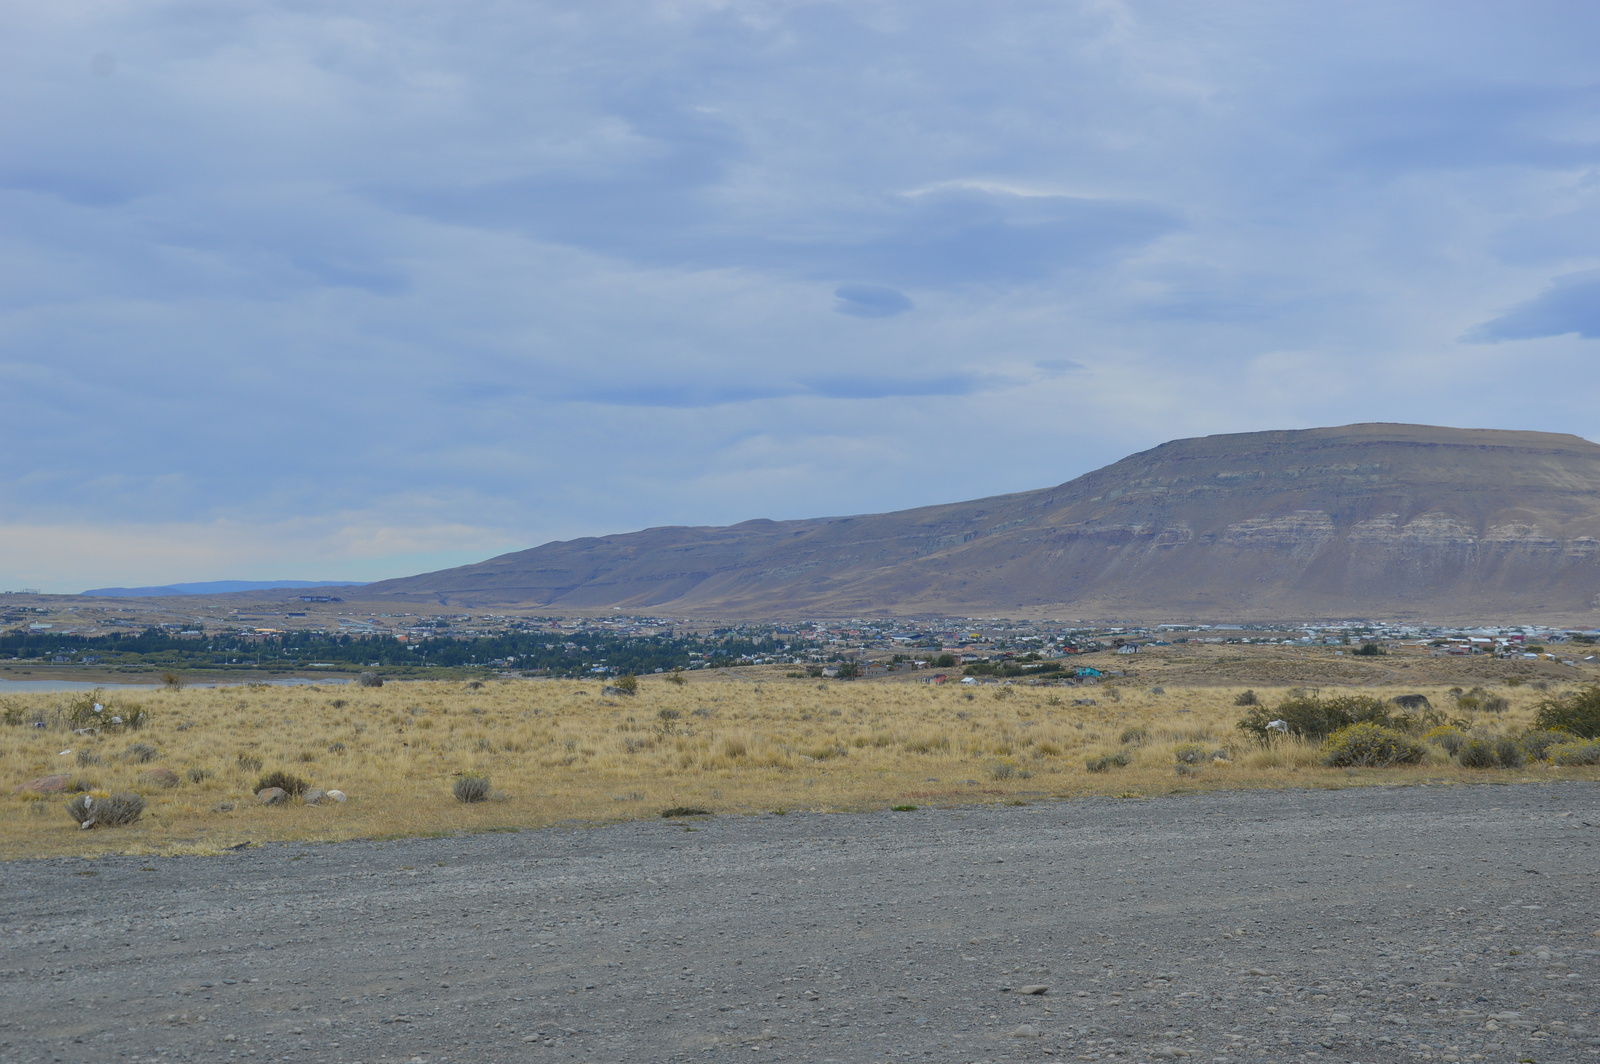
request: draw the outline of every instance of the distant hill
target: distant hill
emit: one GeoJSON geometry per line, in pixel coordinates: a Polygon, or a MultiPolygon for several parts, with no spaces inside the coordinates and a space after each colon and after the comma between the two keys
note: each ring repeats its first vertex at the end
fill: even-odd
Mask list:
{"type": "Polygon", "coordinates": [[[366,586],[362,600],[391,598],[463,606],[522,605],[576,610],[602,608],[725,616],[996,614],[1092,619],[1302,619],[1325,618],[1551,619],[1591,624],[1600,619],[1600,446],[1572,435],[1363,423],[1337,428],[1221,435],[1168,442],[1053,488],[884,514],[777,522],[760,519],[729,527],[671,527],[552,543],[475,564],[366,586]]]}
{"type": "Polygon", "coordinates": [[[281,581],[216,581],[133,588],[103,588],[90,590],[80,593],[85,596],[112,597],[155,597],[223,594],[248,591],[280,589],[297,589],[327,587],[354,587],[362,585],[336,581],[304,581],[285,580],[281,581]]]}

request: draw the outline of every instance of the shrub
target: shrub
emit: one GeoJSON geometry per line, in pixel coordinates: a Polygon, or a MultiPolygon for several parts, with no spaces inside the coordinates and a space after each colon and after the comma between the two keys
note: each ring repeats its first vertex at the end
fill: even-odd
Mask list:
{"type": "Polygon", "coordinates": [[[1148,729],[1142,726],[1132,726],[1122,732],[1119,739],[1121,743],[1129,745],[1141,745],[1149,739],[1148,729]]]}
{"type": "Polygon", "coordinates": [[[1360,721],[1341,728],[1329,735],[1323,749],[1325,764],[1337,767],[1376,767],[1415,763],[1421,760],[1426,752],[1424,746],[1401,731],[1369,721],[1360,721]]]}
{"type": "Polygon", "coordinates": [[[247,772],[259,771],[262,767],[263,763],[262,759],[258,756],[253,755],[241,752],[237,757],[237,762],[240,768],[247,772]]]}
{"type": "Polygon", "coordinates": [[[169,671],[161,673],[160,678],[163,684],[166,689],[174,692],[181,691],[185,684],[183,679],[179,674],[169,671]]]}
{"type": "Polygon", "coordinates": [[[77,764],[81,767],[87,767],[101,763],[101,757],[91,749],[85,748],[78,751],[76,757],[77,764]]]}
{"type": "Polygon", "coordinates": [[[1504,713],[1510,704],[1506,697],[1498,695],[1487,695],[1481,700],[1480,707],[1482,711],[1498,715],[1504,713]]]}
{"type": "Polygon", "coordinates": [[[1524,752],[1516,741],[1506,736],[1469,738],[1459,749],[1456,755],[1458,762],[1465,767],[1474,768],[1517,767],[1524,763],[1524,752]]]}
{"type": "Polygon", "coordinates": [[[1364,643],[1353,652],[1354,656],[1372,657],[1385,655],[1388,652],[1375,643],[1364,643]]]}
{"type": "Polygon", "coordinates": [[[637,694],[639,686],[638,678],[632,674],[623,674],[615,679],[612,685],[620,693],[631,696],[637,694]]]}
{"type": "Polygon", "coordinates": [[[1567,742],[1550,746],[1546,752],[1551,764],[1563,766],[1583,766],[1600,764],[1600,740],[1567,742]]]}
{"type": "Polygon", "coordinates": [[[1259,705],[1238,722],[1236,726],[1264,744],[1271,740],[1274,729],[1268,729],[1267,724],[1275,720],[1282,720],[1287,727],[1288,733],[1312,740],[1318,740],[1353,724],[1368,723],[1387,728],[1406,725],[1407,721],[1403,714],[1398,720],[1383,701],[1369,696],[1349,695],[1324,699],[1315,694],[1291,692],[1274,710],[1259,705]]]}
{"type": "Polygon", "coordinates": [[[67,812],[77,823],[86,828],[96,826],[124,826],[138,821],[146,806],[145,799],[136,793],[128,792],[112,795],[102,792],[89,792],[73,796],[67,803],[67,812]]]}
{"type": "Polygon", "coordinates": [[[452,787],[453,797],[464,803],[474,803],[486,801],[490,795],[491,787],[490,777],[486,773],[476,772],[465,772],[459,774],[452,787]]]}
{"type": "Polygon", "coordinates": [[[301,796],[309,787],[306,781],[283,770],[275,770],[264,774],[257,780],[254,790],[258,792],[264,789],[273,788],[279,788],[292,796],[301,796]]]}
{"type": "Polygon", "coordinates": [[[137,742],[129,745],[123,752],[122,756],[124,760],[134,763],[147,763],[155,759],[160,754],[156,747],[147,743],[137,742]]]}
{"type": "Polygon", "coordinates": [[[187,770],[186,775],[190,782],[197,784],[201,783],[211,775],[206,769],[198,767],[192,767],[187,770]]]}
{"type": "MultiPolygon", "coordinates": [[[[680,668],[675,668],[672,673],[668,674],[665,678],[667,682],[680,686],[687,682],[682,669],[680,668]]],[[[817,674],[820,675],[820,669],[817,674]]]]}
{"type": "Polygon", "coordinates": [[[1180,763],[1190,765],[1196,765],[1219,758],[1226,759],[1226,752],[1222,750],[1215,750],[1198,743],[1191,742],[1179,744],[1174,750],[1175,759],[1180,763]]]}
{"type": "Polygon", "coordinates": [[[1518,738],[1518,744],[1530,760],[1538,761],[1547,759],[1547,751],[1553,746],[1571,742],[1574,737],[1566,732],[1546,730],[1529,730],[1518,738]]]}
{"type": "Polygon", "coordinates": [[[1113,768],[1125,767],[1131,763],[1132,757],[1125,751],[1119,751],[1114,753],[1102,755],[1086,759],[1086,767],[1089,772],[1106,772],[1113,768]]]}
{"type": "Polygon", "coordinates": [[[1234,706],[1244,707],[1255,706],[1259,704],[1259,699],[1253,689],[1249,689],[1239,694],[1234,700],[1234,706]]]}
{"type": "Polygon", "coordinates": [[[1468,737],[1452,726],[1444,725],[1433,729],[1423,735],[1422,739],[1439,747],[1452,757],[1456,755],[1462,746],[1468,741],[1468,737]]]}
{"type": "Polygon", "coordinates": [[[1002,759],[991,764],[988,769],[990,777],[996,780],[1006,780],[1014,778],[1018,773],[1016,764],[1008,759],[1002,759]]]}
{"type": "Polygon", "coordinates": [[[666,809],[661,812],[661,818],[669,818],[699,816],[709,816],[713,815],[712,811],[703,808],[695,807],[680,806],[666,809]]]}
{"type": "Polygon", "coordinates": [[[1534,722],[1538,729],[1564,731],[1585,739],[1600,739],[1600,685],[1592,685],[1568,694],[1542,700],[1537,704],[1534,722]]]}
{"type": "Polygon", "coordinates": [[[383,679],[375,672],[360,672],[356,682],[357,686],[364,688],[378,688],[383,686],[383,679]]]}
{"type": "Polygon", "coordinates": [[[65,722],[74,729],[88,728],[137,730],[149,722],[149,715],[142,705],[135,703],[120,707],[109,706],[107,697],[100,688],[71,700],[63,715],[65,722]]]}

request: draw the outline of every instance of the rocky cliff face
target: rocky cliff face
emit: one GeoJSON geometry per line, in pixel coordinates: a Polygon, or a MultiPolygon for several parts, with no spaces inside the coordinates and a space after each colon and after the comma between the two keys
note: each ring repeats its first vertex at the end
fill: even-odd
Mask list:
{"type": "Polygon", "coordinates": [[[474,565],[368,586],[361,597],[399,597],[462,605],[525,604],[575,609],[604,607],[745,616],[863,613],[994,613],[1082,618],[1304,619],[1354,617],[1590,621],[1600,616],[1600,446],[1566,435],[1374,424],[1322,429],[1226,435],[1169,442],[1054,488],[888,514],[788,522],[754,521],[726,528],[668,528],[546,545],[474,565]]]}

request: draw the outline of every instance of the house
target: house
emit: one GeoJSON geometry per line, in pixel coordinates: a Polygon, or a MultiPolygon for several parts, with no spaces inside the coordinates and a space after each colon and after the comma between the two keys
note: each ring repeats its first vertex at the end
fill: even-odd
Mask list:
{"type": "Polygon", "coordinates": [[[1116,648],[1116,653],[1125,655],[1139,652],[1140,648],[1139,644],[1124,644],[1116,648]]]}

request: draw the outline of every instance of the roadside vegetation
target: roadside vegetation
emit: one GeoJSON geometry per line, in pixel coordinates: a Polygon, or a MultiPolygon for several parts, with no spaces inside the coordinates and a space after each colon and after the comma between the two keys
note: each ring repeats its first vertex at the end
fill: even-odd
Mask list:
{"type": "Polygon", "coordinates": [[[4,781],[0,852],[9,857],[109,850],[205,852],[256,840],[431,834],[660,816],[663,810],[696,809],[722,814],[802,810],[861,810],[1098,794],[1138,796],[1202,789],[1600,777],[1600,749],[1589,707],[1600,703],[1596,690],[1424,688],[1398,700],[1392,692],[1200,688],[877,685],[731,679],[691,682],[667,673],[609,689],[595,681],[390,682],[381,686],[169,688],[125,702],[114,696],[19,695],[0,703],[0,780],[4,781]],[[256,797],[263,790],[284,795],[271,806],[256,797]]]}

